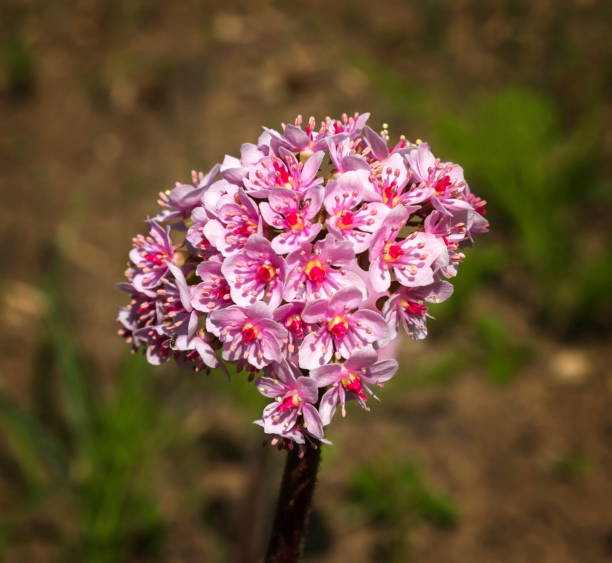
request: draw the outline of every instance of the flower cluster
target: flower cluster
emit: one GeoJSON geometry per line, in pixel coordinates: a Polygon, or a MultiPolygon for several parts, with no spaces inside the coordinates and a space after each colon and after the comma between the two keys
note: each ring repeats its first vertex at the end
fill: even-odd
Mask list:
{"type": "Polygon", "coordinates": [[[265,129],[256,144],[244,143],[238,157],[227,156],[206,174],[193,172],[191,184],[179,184],[159,196],[160,213],[148,220],[149,234],[135,237],[123,288],[132,299],[119,313],[120,332],[135,350],[143,350],[152,365],[172,360],[199,369],[224,368],[227,362],[249,373],[260,393],[272,400],[257,423],[279,444],[303,443],[307,440],[324,440],[324,429],[339,408],[344,416],[346,401],[353,399],[366,410],[374,387],[382,385],[397,372],[397,361],[383,358],[381,349],[397,337],[400,328],[417,340],[427,336],[428,304],[445,300],[453,293],[450,281],[464,257],[461,248],[487,229],[485,202],[471,193],[460,166],[435,158],[426,142],[409,143],[402,137],[391,149],[386,125],[380,135],[366,125],[368,114],[324,120],[317,129],[314,117],[303,125],[301,116],[278,131],[265,129]]]}

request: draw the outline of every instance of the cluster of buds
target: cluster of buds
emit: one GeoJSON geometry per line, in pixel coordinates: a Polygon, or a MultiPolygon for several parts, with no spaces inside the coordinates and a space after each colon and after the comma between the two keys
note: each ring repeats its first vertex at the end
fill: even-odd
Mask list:
{"type": "Polygon", "coordinates": [[[317,129],[314,117],[303,126],[301,116],[280,131],[264,129],[256,144],[242,144],[239,158],[227,156],[206,174],[193,172],[191,184],[179,184],[159,196],[160,213],[148,220],[149,234],[135,237],[123,288],[132,301],[119,311],[120,334],[137,350],[143,350],[149,362],[156,365],[171,359],[198,370],[225,369],[228,363],[248,373],[258,391],[272,400],[258,422],[274,443],[286,446],[324,439],[324,430],[338,409],[344,416],[346,401],[353,399],[366,410],[374,387],[383,385],[397,371],[397,361],[384,357],[384,350],[403,330],[415,340],[427,336],[428,304],[447,300],[453,288],[450,282],[464,258],[461,248],[487,229],[485,202],[471,193],[460,166],[435,158],[426,142],[410,143],[403,137],[390,149],[386,124],[380,135],[366,125],[368,114],[324,120],[317,129]]]}

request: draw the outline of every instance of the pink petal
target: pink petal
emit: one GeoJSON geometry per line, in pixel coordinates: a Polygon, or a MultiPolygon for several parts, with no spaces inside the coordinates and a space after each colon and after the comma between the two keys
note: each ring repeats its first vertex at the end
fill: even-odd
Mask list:
{"type": "Polygon", "coordinates": [[[285,386],[279,381],[271,378],[265,377],[261,377],[256,380],[255,384],[259,392],[263,395],[270,398],[274,398],[278,396],[282,396],[286,391],[285,386]]]}
{"type": "Polygon", "coordinates": [[[420,267],[414,267],[416,268],[398,266],[394,267],[394,272],[399,283],[407,287],[414,287],[427,285],[433,282],[433,271],[429,265],[424,264],[420,267]]]}
{"type": "Polygon", "coordinates": [[[363,135],[370,146],[374,155],[380,160],[385,159],[388,155],[388,148],[385,140],[368,126],[366,126],[363,131],[363,135]]]}
{"type": "Polygon", "coordinates": [[[318,391],[316,382],[312,378],[305,376],[299,376],[296,381],[296,388],[299,393],[301,398],[305,401],[311,403],[315,403],[318,398],[318,391]]]}
{"type": "Polygon", "coordinates": [[[261,319],[257,322],[263,332],[264,330],[265,333],[273,336],[280,342],[282,342],[288,338],[288,333],[286,329],[281,325],[277,322],[271,319],[265,318],[267,319],[261,319]]]}
{"type": "Polygon", "coordinates": [[[339,387],[332,387],[326,391],[321,399],[319,407],[319,412],[323,425],[329,425],[335,413],[337,406],[340,401],[339,391],[339,387]]]}
{"type": "Polygon", "coordinates": [[[370,264],[369,274],[371,283],[374,290],[381,292],[385,291],[389,288],[391,281],[391,277],[388,269],[384,268],[382,259],[378,259],[370,264]]]}
{"type": "Polygon", "coordinates": [[[335,294],[331,299],[329,303],[329,310],[340,313],[354,310],[362,303],[363,299],[362,291],[356,287],[346,287],[335,294]]]}
{"type": "Polygon", "coordinates": [[[362,310],[355,313],[351,316],[352,320],[360,324],[355,329],[367,342],[376,342],[385,338],[388,336],[388,327],[383,317],[377,312],[369,310],[362,310]]]}
{"type": "Polygon", "coordinates": [[[201,338],[197,338],[195,344],[195,348],[199,355],[203,363],[207,366],[213,368],[218,367],[220,363],[217,357],[213,348],[208,343],[204,342],[201,338]]]}
{"type": "Polygon", "coordinates": [[[291,144],[292,148],[300,149],[304,148],[308,145],[310,140],[307,134],[303,130],[296,126],[291,124],[286,124],[284,130],[283,135],[287,140],[291,144]]]}
{"type": "Polygon", "coordinates": [[[299,354],[299,366],[303,369],[314,369],[329,362],[333,353],[333,346],[330,334],[326,330],[319,333],[310,333],[304,339],[300,347],[299,354]]]}
{"type": "Polygon", "coordinates": [[[382,383],[391,379],[397,371],[398,367],[398,361],[391,359],[385,360],[376,363],[369,369],[366,377],[369,382],[376,383],[382,383]]]}
{"type": "Polygon", "coordinates": [[[422,143],[410,151],[406,156],[407,163],[416,176],[418,181],[422,181],[427,182],[431,172],[435,166],[435,158],[429,148],[428,143],[422,143]]]}
{"type": "Polygon", "coordinates": [[[280,228],[281,223],[282,219],[281,215],[273,210],[268,202],[261,202],[260,205],[260,211],[263,218],[266,223],[271,226],[276,228],[280,228]]]}
{"type": "Polygon", "coordinates": [[[324,435],[321,418],[315,407],[309,404],[304,404],[302,407],[302,413],[304,421],[304,428],[311,434],[318,439],[322,439],[324,435]]]}
{"type": "Polygon", "coordinates": [[[346,361],[344,365],[348,371],[360,371],[364,368],[368,368],[378,360],[378,354],[374,349],[368,348],[355,353],[346,361]]]}
{"type": "Polygon", "coordinates": [[[301,179],[303,183],[307,185],[311,183],[319,170],[321,164],[325,153],[322,151],[318,151],[311,156],[306,162],[303,167],[301,174],[301,179]]]}
{"type": "Polygon", "coordinates": [[[329,364],[317,368],[310,371],[310,377],[316,382],[318,387],[324,387],[333,384],[339,379],[342,372],[341,364],[329,364]]]}
{"type": "Polygon", "coordinates": [[[321,300],[313,301],[306,304],[302,313],[302,319],[309,323],[317,323],[326,321],[329,315],[329,304],[328,300],[322,299],[321,300]]]}

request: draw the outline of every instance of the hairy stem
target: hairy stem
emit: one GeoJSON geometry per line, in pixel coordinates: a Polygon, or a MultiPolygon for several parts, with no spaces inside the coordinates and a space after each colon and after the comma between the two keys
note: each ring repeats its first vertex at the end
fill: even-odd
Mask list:
{"type": "Polygon", "coordinates": [[[280,489],[274,522],[265,561],[267,563],[293,563],[298,561],[302,552],[305,532],[320,461],[320,442],[313,445],[307,445],[302,451],[304,455],[300,455],[300,450],[296,447],[288,451],[285,468],[280,489]]]}

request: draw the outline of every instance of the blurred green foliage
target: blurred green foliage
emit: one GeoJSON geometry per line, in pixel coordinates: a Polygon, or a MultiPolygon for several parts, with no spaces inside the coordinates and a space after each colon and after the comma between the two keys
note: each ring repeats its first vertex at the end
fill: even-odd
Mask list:
{"type": "Polygon", "coordinates": [[[409,557],[409,532],[416,524],[425,523],[443,529],[451,529],[458,523],[459,517],[458,509],[448,496],[433,489],[426,484],[419,466],[413,462],[407,462],[399,466],[385,465],[364,465],[355,471],[348,486],[348,494],[356,504],[358,510],[364,512],[368,523],[384,530],[387,537],[378,550],[375,560],[394,562],[406,561],[409,557]]]}
{"type": "Polygon", "coordinates": [[[129,550],[137,550],[141,554],[155,555],[162,537],[163,527],[145,478],[156,440],[159,436],[157,421],[161,415],[155,401],[145,360],[140,356],[128,357],[118,373],[119,380],[112,396],[103,402],[94,382],[92,371],[80,354],[60,313],[58,297],[52,287],[47,293],[49,307],[40,377],[47,380],[42,392],[38,391],[35,405],[30,409],[21,408],[5,396],[0,394],[0,419],[3,432],[15,462],[14,482],[21,490],[20,505],[0,518],[4,538],[10,538],[13,529],[19,526],[24,518],[58,501],[58,495],[69,492],[70,503],[69,512],[76,512],[80,526],[79,534],[62,539],[68,559],[98,563],[119,561],[129,550]]]}
{"type": "Polygon", "coordinates": [[[561,480],[567,482],[578,479],[589,473],[595,464],[593,459],[582,451],[575,449],[570,449],[559,454],[553,461],[551,467],[552,473],[561,480]]]}
{"type": "Polygon", "coordinates": [[[3,69],[5,76],[5,87],[8,93],[16,100],[28,95],[32,92],[35,84],[37,67],[34,52],[23,40],[19,35],[13,35],[6,40],[2,46],[3,69]]]}
{"type": "Polygon", "coordinates": [[[606,288],[612,286],[612,254],[602,233],[598,229],[596,209],[611,202],[603,180],[599,175],[596,116],[589,114],[579,115],[569,132],[562,128],[560,114],[550,98],[519,88],[503,90],[469,105],[455,114],[440,114],[435,125],[435,137],[454,160],[462,163],[475,190],[488,200],[494,228],[506,236],[504,242],[495,241],[503,260],[494,265],[496,269],[509,271],[515,286],[523,286],[523,297],[541,320],[549,326],[573,331],[582,329],[587,321],[604,322],[606,312],[592,305],[606,302],[606,288]]]}
{"type": "Polygon", "coordinates": [[[482,315],[475,320],[476,338],[480,344],[475,348],[473,361],[484,366],[490,381],[499,384],[509,383],[519,372],[524,363],[531,357],[531,347],[511,333],[510,329],[500,317],[482,315]]]}
{"type": "MultiPolygon", "coordinates": [[[[466,371],[479,366],[492,384],[509,384],[533,356],[534,352],[532,343],[523,337],[514,333],[502,315],[494,313],[480,313],[463,319],[463,326],[467,341],[457,342],[454,346],[446,347],[434,354],[425,362],[415,365],[411,365],[410,369],[402,370],[401,376],[393,380],[394,388],[404,387],[408,390],[426,387],[446,385],[466,371]]],[[[401,402],[401,395],[396,398],[401,402]]]]}

